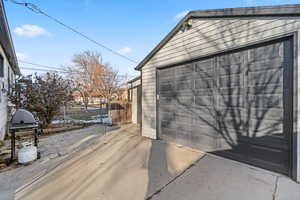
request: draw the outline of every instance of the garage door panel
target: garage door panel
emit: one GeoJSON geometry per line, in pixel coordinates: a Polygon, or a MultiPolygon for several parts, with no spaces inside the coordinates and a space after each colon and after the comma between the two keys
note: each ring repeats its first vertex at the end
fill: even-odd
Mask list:
{"type": "Polygon", "coordinates": [[[193,105],[195,106],[191,106],[192,114],[195,119],[207,118],[205,119],[210,120],[214,122],[215,122],[216,116],[217,115],[216,112],[217,108],[213,106],[210,107],[206,106],[201,106],[193,105]]]}
{"type": "Polygon", "coordinates": [[[202,96],[200,95],[207,96],[213,96],[214,94],[214,93],[213,89],[194,89],[193,92],[194,95],[197,96],[202,96]]]}
{"type": "Polygon", "coordinates": [[[215,74],[213,67],[212,69],[208,71],[196,72],[194,73],[194,77],[201,79],[210,78],[214,78],[214,72],[215,74]]]}
{"type": "Polygon", "coordinates": [[[175,75],[175,69],[173,68],[168,68],[163,70],[162,69],[159,73],[160,77],[159,76],[159,81],[166,80],[170,79],[168,78],[173,78],[175,75]]]}
{"type": "Polygon", "coordinates": [[[235,64],[221,65],[220,63],[219,70],[219,75],[226,75],[241,74],[242,72],[242,66],[239,62],[239,64],[235,64]]]}
{"type": "MultiPolygon", "coordinates": [[[[216,139],[216,138],[211,135],[209,135],[201,134],[202,130],[201,133],[198,129],[198,131],[191,135],[191,141],[192,141],[190,145],[191,147],[201,149],[203,151],[211,151],[215,150],[217,146],[216,139]],[[197,133],[199,134],[194,134],[197,133]]],[[[212,130],[208,129],[205,129],[205,132],[209,132],[212,130]]]]}
{"type": "Polygon", "coordinates": [[[188,107],[192,104],[193,104],[194,101],[194,97],[192,96],[187,96],[181,95],[183,96],[176,96],[175,101],[174,99],[175,104],[181,107],[188,107]]]}
{"type": "Polygon", "coordinates": [[[199,79],[195,79],[195,84],[194,82],[195,86],[194,85],[195,89],[200,89],[213,88],[215,84],[214,85],[215,81],[215,80],[211,78],[203,78],[199,79]]]}
{"type": "Polygon", "coordinates": [[[171,102],[174,102],[174,97],[170,96],[165,96],[167,97],[162,97],[160,98],[160,102],[161,106],[165,105],[169,106],[167,105],[171,106],[172,105],[171,102]]]}
{"type": "Polygon", "coordinates": [[[174,120],[176,116],[176,112],[171,112],[173,111],[167,110],[170,112],[166,112],[162,111],[160,112],[160,116],[159,116],[162,121],[171,122],[169,121],[174,121],[174,120]]]}
{"type": "Polygon", "coordinates": [[[175,91],[175,87],[173,83],[170,81],[166,81],[168,82],[160,82],[159,86],[159,90],[161,94],[166,93],[168,93],[172,91],[175,91]]]}
{"type": "MultiPolygon", "coordinates": [[[[200,130],[202,130],[203,127],[207,127],[205,128],[210,129],[210,134],[211,132],[216,133],[214,132],[218,129],[218,125],[213,121],[211,120],[215,120],[213,118],[213,116],[208,116],[206,117],[202,116],[198,116],[193,119],[192,127],[194,128],[194,132],[196,132],[200,130]]],[[[204,133],[203,131],[203,134],[207,134],[209,133],[204,133]]]]}
{"type": "Polygon", "coordinates": [[[236,74],[236,75],[225,76],[221,76],[219,80],[219,85],[221,88],[224,87],[230,87],[243,86],[243,78],[240,74],[236,74]]]}
{"type": "Polygon", "coordinates": [[[256,166],[261,167],[267,169],[272,169],[275,171],[282,173],[288,173],[288,155],[289,157],[288,151],[271,148],[266,148],[265,146],[255,145],[250,144],[246,141],[245,143],[240,141],[238,146],[230,146],[224,139],[220,139],[218,144],[219,144],[220,151],[216,151],[212,152],[218,155],[225,156],[233,159],[251,164],[255,164],[256,166]]]}
{"type": "Polygon", "coordinates": [[[211,106],[215,104],[214,99],[214,97],[212,96],[195,96],[195,104],[201,106],[211,106]]]}
{"type": "Polygon", "coordinates": [[[222,88],[218,89],[218,92],[220,96],[233,95],[243,95],[244,93],[244,88],[240,87],[236,87],[232,88],[222,88]]]}
{"type": "Polygon", "coordinates": [[[219,105],[221,110],[224,107],[228,108],[233,107],[243,107],[244,105],[244,96],[242,95],[221,95],[217,98],[219,99],[219,105]]]}
{"type": "Polygon", "coordinates": [[[289,88],[284,79],[286,71],[292,63],[292,56],[285,51],[289,51],[287,46],[291,45],[289,41],[282,41],[258,47],[253,47],[239,52],[229,53],[209,59],[193,62],[175,67],[163,74],[168,77],[160,81],[161,73],[164,69],[158,71],[159,75],[159,92],[160,96],[159,103],[159,112],[170,112],[170,114],[159,115],[160,121],[160,134],[164,139],[215,153],[221,155],[286,174],[288,170],[289,152],[290,151],[288,134],[284,132],[286,125],[286,108],[290,100],[284,99],[289,88]]]}
{"type": "Polygon", "coordinates": [[[175,74],[176,78],[187,77],[189,78],[189,76],[190,78],[192,74],[193,76],[194,69],[194,65],[192,64],[185,64],[187,65],[182,65],[175,68],[175,74]]]}
{"type": "Polygon", "coordinates": [[[275,108],[282,108],[283,104],[283,100],[281,96],[279,95],[249,95],[248,98],[248,105],[249,109],[254,110],[256,109],[254,108],[270,108],[268,109],[275,108]]]}
{"type": "Polygon", "coordinates": [[[230,130],[234,135],[235,134],[243,132],[245,128],[244,127],[244,120],[241,114],[240,117],[234,116],[230,117],[226,117],[222,118],[220,117],[218,118],[218,122],[220,130],[221,132],[222,130],[226,131],[230,130]]]}
{"type": "Polygon", "coordinates": [[[162,120],[161,123],[161,128],[164,129],[176,130],[177,124],[172,121],[166,120],[162,120]]]}
{"type": "Polygon", "coordinates": [[[286,62],[282,57],[277,57],[277,58],[261,60],[253,61],[248,63],[248,70],[249,72],[262,71],[272,69],[282,69],[286,62]]]}
{"type": "Polygon", "coordinates": [[[280,85],[270,85],[272,86],[266,85],[259,85],[252,87],[248,87],[247,92],[250,95],[268,94],[280,94],[280,96],[283,92],[283,86],[282,84],[280,85]]]}
{"type": "Polygon", "coordinates": [[[236,64],[240,65],[244,60],[247,53],[246,51],[241,51],[239,52],[228,54],[221,56],[217,57],[218,63],[222,65],[232,65],[236,64]]]}
{"type": "Polygon", "coordinates": [[[270,59],[275,59],[279,57],[283,57],[283,43],[274,43],[276,44],[271,44],[269,45],[256,48],[249,50],[250,52],[249,61],[265,60],[270,59]]]}
{"type": "Polygon", "coordinates": [[[251,85],[263,85],[270,84],[274,85],[275,88],[279,86],[276,85],[282,84],[283,80],[283,70],[279,69],[273,70],[273,69],[271,70],[263,71],[249,72],[248,77],[248,84],[251,85]]]}
{"type": "Polygon", "coordinates": [[[269,119],[277,120],[283,122],[283,118],[284,118],[283,114],[282,109],[278,108],[274,108],[272,109],[253,109],[248,110],[247,115],[247,119],[254,119],[258,120],[269,119]]]}
{"type": "Polygon", "coordinates": [[[182,90],[187,90],[191,92],[192,92],[194,84],[193,80],[187,79],[189,80],[179,80],[175,82],[175,87],[178,93],[179,92],[182,90]]]}
{"type": "Polygon", "coordinates": [[[249,124],[249,132],[251,137],[260,137],[272,135],[282,135],[283,137],[283,126],[281,121],[269,120],[264,120],[263,124],[260,120],[257,120],[251,119],[251,121],[249,124]]]}
{"type": "Polygon", "coordinates": [[[214,60],[212,59],[207,59],[207,60],[195,62],[194,65],[196,74],[207,73],[211,73],[211,75],[213,75],[214,69],[214,60]]]}

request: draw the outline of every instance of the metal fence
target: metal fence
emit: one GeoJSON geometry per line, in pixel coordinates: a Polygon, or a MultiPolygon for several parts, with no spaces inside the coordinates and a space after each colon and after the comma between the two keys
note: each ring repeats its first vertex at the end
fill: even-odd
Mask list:
{"type": "Polygon", "coordinates": [[[131,103],[123,101],[116,101],[109,104],[111,105],[105,104],[92,104],[86,107],[84,105],[76,104],[69,104],[62,106],[59,112],[57,113],[52,122],[53,124],[70,123],[101,123],[116,124],[131,123],[131,103]]]}

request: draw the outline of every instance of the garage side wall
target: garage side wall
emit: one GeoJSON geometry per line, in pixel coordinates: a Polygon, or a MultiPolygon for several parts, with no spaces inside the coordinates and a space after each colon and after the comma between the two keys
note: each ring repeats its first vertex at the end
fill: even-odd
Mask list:
{"type": "Polygon", "coordinates": [[[153,139],[157,139],[156,128],[156,68],[151,65],[145,65],[142,70],[142,135],[153,139]]]}
{"type": "MultiPolygon", "coordinates": [[[[213,54],[219,52],[225,51],[236,48],[246,46],[250,44],[282,36],[289,33],[297,32],[300,28],[300,17],[247,17],[237,18],[232,18],[225,18],[193,19],[192,27],[188,30],[183,31],[179,30],[141,69],[142,73],[142,108],[142,135],[151,138],[157,138],[156,107],[156,68],[161,67],[168,66],[213,54]]],[[[298,140],[297,145],[298,150],[297,157],[298,162],[297,173],[298,181],[300,181],[300,136],[297,136],[298,140]]],[[[300,126],[300,121],[298,121],[298,131],[300,126]]],[[[300,63],[298,58],[298,67],[300,63]]]]}
{"type": "Polygon", "coordinates": [[[140,84],[140,79],[138,80],[133,82],[131,87],[133,88],[131,89],[132,95],[132,123],[137,124],[139,123],[138,118],[138,109],[139,103],[140,105],[138,94],[139,96],[138,91],[138,87],[139,87],[141,83],[140,84]]]}

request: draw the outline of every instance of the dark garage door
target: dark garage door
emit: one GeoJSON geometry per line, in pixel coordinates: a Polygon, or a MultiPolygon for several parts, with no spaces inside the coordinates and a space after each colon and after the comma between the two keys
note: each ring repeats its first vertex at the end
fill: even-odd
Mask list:
{"type": "Polygon", "coordinates": [[[292,44],[291,40],[283,40],[229,53],[186,64],[158,70],[158,92],[159,96],[158,105],[159,137],[165,140],[211,152],[285,174],[289,174],[290,140],[292,117],[292,97],[293,71],[292,44]]]}

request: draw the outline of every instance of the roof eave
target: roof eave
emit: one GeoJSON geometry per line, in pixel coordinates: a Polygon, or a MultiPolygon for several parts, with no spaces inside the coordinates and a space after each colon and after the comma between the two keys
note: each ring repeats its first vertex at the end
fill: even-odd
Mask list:
{"type": "Polygon", "coordinates": [[[145,58],[139,63],[135,69],[136,70],[140,70],[149,60],[165,43],[169,38],[173,36],[181,27],[183,23],[191,17],[192,13],[193,12],[189,12],[184,18],[180,20],[180,21],[167,35],[145,58]]]}
{"type": "Polygon", "coordinates": [[[8,37],[11,50],[10,52],[4,51],[7,53],[12,55],[11,59],[9,59],[9,62],[13,70],[16,75],[21,75],[20,69],[18,63],[16,53],[14,47],[13,41],[11,36],[11,32],[9,27],[8,22],[6,15],[6,12],[4,7],[3,0],[0,0],[1,6],[1,12],[3,12],[3,17],[5,29],[5,33],[7,36],[8,37]]]}

